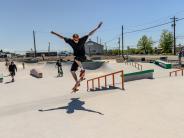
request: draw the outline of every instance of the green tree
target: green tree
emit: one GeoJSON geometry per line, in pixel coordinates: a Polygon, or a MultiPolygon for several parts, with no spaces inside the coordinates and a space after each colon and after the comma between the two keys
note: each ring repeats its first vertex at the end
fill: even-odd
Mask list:
{"type": "Polygon", "coordinates": [[[162,48],[162,53],[172,53],[173,42],[174,38],[172,33],[167,30],[163,30],[162,34],[161,35],[159,47],[162,48]]]}
{"type": "Polygon", "coordinates": [[[137,46],[141,53],[148,54],[154,53],[153,52],[153,47],[152,49],[153,42],[151,38],[149,38],[145,35],[143,35],[138,42],[137,46]]]}

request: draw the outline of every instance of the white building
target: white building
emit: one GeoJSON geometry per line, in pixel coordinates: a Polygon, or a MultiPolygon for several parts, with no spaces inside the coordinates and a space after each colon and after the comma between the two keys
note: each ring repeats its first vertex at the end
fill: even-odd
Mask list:
{"type": "Polygon", "coordinates": [[[85,47],[86,54],[90,55],[93,54],[103,54],[104,50],[104,46],[93,41],[89,40],[90,41],[86,42],[85,47]]]}

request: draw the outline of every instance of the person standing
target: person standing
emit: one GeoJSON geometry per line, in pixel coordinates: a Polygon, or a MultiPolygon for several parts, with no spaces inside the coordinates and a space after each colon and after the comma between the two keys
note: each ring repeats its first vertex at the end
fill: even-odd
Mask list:
{"type": "Polygon", "coordinates": [[[23,61],[22,64],[23,69],[25,69],[25,63],[23,61]]]}
{"type": "Polygon", "coordinates": [[[182,61],[181,63],[182,54],[182,50],[181,50],[178,55],[179,64],[181,67],[182,61]]]}
{"type": "Polygon", "coordinates": [[[17,73],[17,68],[13,61],[12,61],[10,65],[9,64],[9,69],[10,75],[12,78],[12,82],[14,82],[15,70],[17,73]]]}

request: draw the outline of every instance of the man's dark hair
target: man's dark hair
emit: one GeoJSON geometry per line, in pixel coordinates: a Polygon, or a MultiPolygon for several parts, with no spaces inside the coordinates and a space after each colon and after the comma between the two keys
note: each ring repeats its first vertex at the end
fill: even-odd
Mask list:
{"type": "Polygon", "coordinates": [[[73,34],[73,38],[79,38],[79,35],[77,34],[73,34]]]}

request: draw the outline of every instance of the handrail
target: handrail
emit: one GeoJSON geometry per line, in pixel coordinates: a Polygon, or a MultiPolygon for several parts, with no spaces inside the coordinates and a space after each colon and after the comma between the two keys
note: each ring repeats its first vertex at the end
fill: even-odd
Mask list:
{"type": "Polygon", "coordinates": [[[121,82],[121,86],[123,91],[124,89],[124,71],[122,70],[120,71],[119,71],[108,74],[102,76],[87,80],[87,91],[89,91],[89,83],[91,80],[92,84],[92,89],[94,89],[94,81],[97,80],[98,80],[98,87],[100,90],[101,85],[100,81],[103,77],[105,80],[105,88],[107,88],[107,78],[108,76],[112,76],[112,86],[115,87],[115,74],[121,73],[121,79],[122,77],[121,82]]]}
{"type": "Polygon", "coordinates": [[[177,75],[177,73],[181,71],[181,74],[183,77],[184,73],[184,69],[180,69],[173,71],[168,74],[170,74],[170,78],[174,72],[176,77],[177,75]]]}
{"type": "Polygon", "coordinates": [[[142,71],[143,70],[143,66],[140,64],[136,62],[129,62],[125,62],[125,65],[128,65],[130,63],[130,65],[134,66],[136,69],[137,67],[137,69],[142,71]]]}

